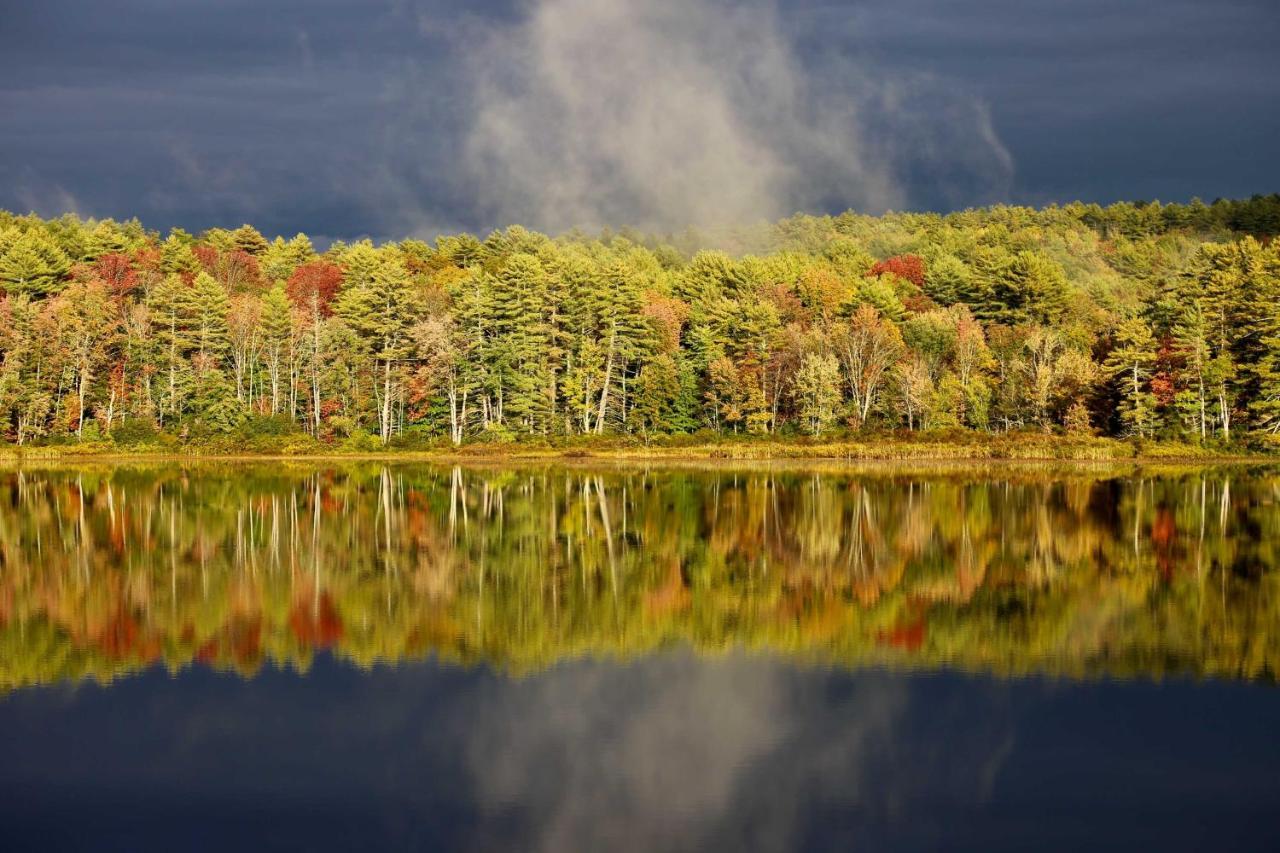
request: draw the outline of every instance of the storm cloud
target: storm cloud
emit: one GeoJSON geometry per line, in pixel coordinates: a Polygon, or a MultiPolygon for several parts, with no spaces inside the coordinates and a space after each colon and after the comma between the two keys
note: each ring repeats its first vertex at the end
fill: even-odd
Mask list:
{"type": "Polygon", "coordinates": [[[334,238],[422,236],[453,229],[486,230],[516,221],[551,232],[574,225],[667,227],[846,209],[953,209],[981,203],[1235,196],[1274,191],[1280,183],[1274,150],[1280,119],[1275,89],[1280,13],[1266,0],[1079,2],[1040,0],[798,2],[487,0],[460,9],[441,0],[222,2],[5,3],[0,53],[0,208],[139,218],[152,228],[255,224],[267,232],[334,238]]]}

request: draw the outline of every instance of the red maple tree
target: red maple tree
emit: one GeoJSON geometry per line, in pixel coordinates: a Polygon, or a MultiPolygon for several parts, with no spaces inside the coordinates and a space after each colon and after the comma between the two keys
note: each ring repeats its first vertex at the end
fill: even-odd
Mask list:
{"type": "Polygon", "coordinates": [[[886,273],[891,273],[898,277],[911,282],[918,287],[923,287],[925,279],[925,269],[923,259],[913,254],[905,254],[891,257],[874,265],[867,273],[868,277],[878,277],[886,273]]]}

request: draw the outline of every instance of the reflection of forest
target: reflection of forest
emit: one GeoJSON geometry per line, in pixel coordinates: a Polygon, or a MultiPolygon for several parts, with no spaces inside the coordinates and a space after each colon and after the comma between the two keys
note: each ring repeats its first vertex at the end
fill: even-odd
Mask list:
{"type": "Polygon", "coordinates": [[[442,467],[356,463],[339,465],[139,466],[7,470],[0,477],[0,687],[6,689],[60,679],[107,678],[160,662],[175,668],[198,662],[249,673],[268,662],[304,667],[318,648],[362,664],[432,655],[526,671],[575,655],[632,655],[675,642],[709,650],[742,646],[846,665],[952,666],[996,671],[1155,676],[1174,671],[1234,678],[1272,678],[1280,639],[1280,477],[1270,470],[1237,468],[1148,471],[994,469],[813,471],[442,467]]]}

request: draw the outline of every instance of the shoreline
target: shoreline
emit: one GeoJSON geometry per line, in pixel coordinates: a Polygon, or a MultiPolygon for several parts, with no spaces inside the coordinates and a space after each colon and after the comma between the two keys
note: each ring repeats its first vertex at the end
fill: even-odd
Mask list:
{"type": "Polygon", "coordinates": [[[883,441],[879,442],[735,441],[681,444],[602,443],[589,446],[549,446],[510,444],[476,444],[455,448],[369,450],[352,448],[226,449],[205,447],[189,449],[56,446],[0,450],[0,464],[9,465],[31,462],[357,462],[362,461],[475,464],[547,462],[564,463],[718,463],[771,462],[827,463],[958,462],[1000,463],[1005,462],[1099,464],[1203,464],[1280,463],[1280,455],[1264,452],[1228,452],[1172,443],[1154,443],[1141,447],[1114,439],[1070,440],[1059,438],[997,437],[987,441],[883,441]]]}

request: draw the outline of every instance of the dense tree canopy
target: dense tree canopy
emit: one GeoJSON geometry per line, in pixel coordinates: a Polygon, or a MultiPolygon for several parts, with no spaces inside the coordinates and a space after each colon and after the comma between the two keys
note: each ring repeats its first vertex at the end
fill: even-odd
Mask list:
{"type": "Polygon", "coordinates": [[[717,233],[568,235],[555,239],[515,226],[480,239],[467,234],[422,241],[335,243],[319,254],[306,235],[268,240],[251,226],[158,236],[138,223],[0,215],[0,433],[15,444],[163,435],[185,442],[237,430],[309,432],[316,439],[376,446],[417,441],[465,442],[624,434],[647,437],[705,429],[727,433],[806,434],[869,430],[1043,430],[1221,443],[1268,440],[1280,432],[1280,310],[1280,196],[1233,202],[981,209],[951,214],[798,216],[770,225],[717,233]]]}

